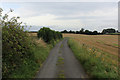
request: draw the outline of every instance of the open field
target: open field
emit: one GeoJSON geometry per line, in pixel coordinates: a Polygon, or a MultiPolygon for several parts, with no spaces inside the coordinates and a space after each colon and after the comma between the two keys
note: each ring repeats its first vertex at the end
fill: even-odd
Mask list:
{"type": "Polygon", "coordinates": [[[111,54],[118,55],[118,35],[88,35],[74,34],[63,34],[63,37],[71,37],[75,39],[73,40],[75,40],[81,44],[83,44],[87,45],[91,47],[95,47],[103,51],[111,54]]]}
{"type": "Polygon", "coordinates": [[[117,80],[118,76],[118,71],[120,71],[118,68],[118,55],[117,57],[118,53],[118,36],[114,35],[89,35],[73,34],[63,34],[64,37],[70,37],[69,41],[68,42],[69,46],[72,50],[77,59],[80,61],[85,69],[88,75],[93,78],[116,78],[116,80],[117,80]]]}
{"type": "Polygon", "coordinates": [[[110,79],[113,80],[119,80],[118,77],[118,70],[120,71],[118,67],[118,57],[112,54],[107,53],[97,49],[98,48],[90,48],[89,46],[85,45],[83,45],[79,43],[75,40],[72,38],[70,38],[68,42],[69,46],[73,52],[76,58],[77,58],[84,68],[89,76],[91,77],[89,78],[116,78],[114,79],[110,79]]]}
{"type": "Polygon", "coordinates": [[[31,36],[37,36],[37,31],[36,33],[34,32],[29,32],[28,34],[31,36]]]}

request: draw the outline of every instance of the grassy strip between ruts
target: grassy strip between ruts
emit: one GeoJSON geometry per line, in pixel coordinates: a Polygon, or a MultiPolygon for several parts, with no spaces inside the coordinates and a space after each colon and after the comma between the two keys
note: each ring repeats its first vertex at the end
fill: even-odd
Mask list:
{"type": "MultiPolygon", "coordinates": [[[[32,50],[34,54],[35,58],[34,60],[28,60],[25,62],[26,64],[21,65],[21,67],[13,72],[12,73],[10,76],[10,78],[24,78],[22,79],[26,78],[30,79],[35,78],[36,75],[43,63],[46,59],[47,58],[50,51],[53,47],[53,44],[48,44],[45,46],[44,46],[40,44],[36,44],[33,46],[33,50],[32,50]]],[[[54,41],[54,45],[58,43],[60,41],[58,40],[56,41],[54,41]]]]}
{"type": "Polygon", "coordinates": [[[87,73],[90,77],[91,78],[109,78],[113,80],[113,79],[117,80],[118,78],[118,69],[117,65],[113,64],[112,63],[110,60],[108,63],[104,56],[105,53],[102,52],[101,54],[97,54],[100,53],[97,51],[100,51],[94,48],[90,48],[86,45],[84,44],[80,44],[77,42],[72,38],[70,38],[68,42],[69,45],[77,59],[79,60],[85,69],[87,73]]]}

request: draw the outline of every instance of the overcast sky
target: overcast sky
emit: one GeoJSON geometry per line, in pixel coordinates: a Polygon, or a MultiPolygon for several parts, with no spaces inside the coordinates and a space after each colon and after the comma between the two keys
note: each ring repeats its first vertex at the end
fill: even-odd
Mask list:
{"type": "Polygon", "coordinates": [[[20,16],[21,18],[20,20],[28,25],[35,26],[30,28],[32,29],[29,30],[39,30],[40,28],[40,26],[46,26],[51,28],[55,30],[59,30],[60,31],[65,29],[70,30],[79,30],[82,28],[92,30],[96,30],[101,31],[105,28],[113,28],[118,29],[118,3],[116,2],[50,2],[52,3],[48,2],[44,3],[40,2],[20,2],[22,3],[16,2],[3,2],[0,7],[2,7],[4,11],[3,13],[4,13],[8,12],[10,8],[15,10],[13,11],[15,12],[8,14],[11,16],[20,16]]]}
{"type": "Polygon", "coordinates": [[[0,0],[0,1],[5,2],[118,2],[120,0],[0,0]]]}

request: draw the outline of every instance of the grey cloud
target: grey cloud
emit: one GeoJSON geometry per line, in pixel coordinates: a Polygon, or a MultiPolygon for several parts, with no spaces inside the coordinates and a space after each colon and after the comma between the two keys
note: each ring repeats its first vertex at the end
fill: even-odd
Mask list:
{"type": "Polygon", "coordinates": [[[118,2],[120,0],[90,0],[92,1],[88,0],[0,0],[3,2],[89,2],[87,1],[92,2],[118,2]]]}
{"type": "Polygon", "coordinates": [[[99,2],[101,3],[93,2],[95,3],[85,2],[87,3],[83,2],[77,2],[69,3],[71,2],[67,3],[63,2],[59,3],[57,2],[51,3],[47,2],[49,3],[41,3],[43,2],[39,3],[40,2],[36,3],[32,2],[33,3],[25,3],[21,4],[23,5],[23,8],[19,11],[21,12],[25,10],[23,9],[28,10],[29,10],[36,13],[33,14],[29,16],[38,16],[44,14],[49,14],[47,13],[59,16],[64,16],[73,14],[74,16],[77,12],[78,13],[84,12],[85,13],[94,11],[98,9],[99,11],[99,9],[103,9],[107,7],[109,8],[114,7],[116,7],[116,4],[114,3],[107,3],[99,2]]]}
{"type": "MultiPolygon", "coordinates": [[[[93,28],[100,29],[98,28],[100,27],[96,27],[96,25],[100,26],[98,25],[104,26],[100,28],[106,27],[103,25],[109,26],[105,24],[107,24],[111,23],[115,25],[117,25],[116,22],[116,20],[110,18],[111,16],[108,18],[104,17],[100,15],[100,16],[81,16],[76,14],[85,14],[87,15],[87,13],[92,12],[96,10],[102,10],[106,8],[106,9],[117,8],[117,3],[112,3],[98,2],[100,3],[95,2],[91,3],[92,2],[71,2],[73,3],[67,2],[68,3],[63,2],[57,3],[59,2],[51,2],[53,3],[46,2],[48,3],[40,2],[29,2],[25,3],[8,3],[9,5],[8,7],[12,8],[13,7],[17,7],[17,9],[15,8],[17,11],[17,12],[21,14],[21,16],[22,18],[24,14],[24,18],[38,16],[43,16],[41,15],[49,14],[57,16],[58,18],[54,19],[57,20],[81,20],[82,23],[86,25],[87,26],[83,26],[86,28],[95,29],[93,28]],[[15,6],[14,6],[11,5],[16,4],[15,6]],[[16,5],[20,6],[18,8],[16,5]],[[96,20],[94,21],[89,21],[91,20],[96,20]],[[95,27],[91,27],[91,26],[95,26],[95,27]]],[[[52,26],[52,28],[60,30],[63,29],[75,29],[75,30],[79,29],[79,25],[77,28],[77,26],[75,27],[71,25],[64,27],[62,26],[63,27],[52,26]]],[[[37,29],[40,27],[33,27],[35,28],[31,28],[33,29],[37,29]]],[[[116,12],[115,16],[117,14],[116,12]]]]}
{"type": "Polygon", "coordinates": [[[81,20],[88,20],[91,19],[89,20],[94,19],[103,19],[103,17],[98,16],[100,17],[96,16],[83,16],[73,17],[71,16],[67,17],[63,16],[65,17],[59,17],[55,19],[58,20],[71,20],[75,19],[78,20],[76,19],[81,20]]]}

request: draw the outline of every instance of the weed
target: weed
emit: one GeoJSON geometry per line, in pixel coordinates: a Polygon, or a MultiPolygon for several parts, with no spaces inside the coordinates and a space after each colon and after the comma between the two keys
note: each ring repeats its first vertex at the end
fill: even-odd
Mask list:
{"type": "Polygon", "coordinates": [[[58,76],[58,78],[65,78],[64,71],[65,70],[60,70],[58,76]]]}
{"type": "Polygon", "coordinates": [[[113,78],[117,79],[118,78],[118,74],[117,69],[118,68],[117,65],[112,65],[114,64],[110,62],[112,61],[111,58],[110,53],[109,56],[107,56],[108,54],[99,50],[98,50],[95,48],[90,48],[86,45],[83,46],[82,44],[77,44],[79,43],[73,40],[74,39],[69,39],[68,43],[70,47],[74,53],[76,57],[82,64],[86,70],[90,77],[91,76],[93,78],[113,78]],[[100,53],[102,54],[99,54],[100,53]]]}
{"type": "Polygon", "coordinates": [[[58,60],[56,65],[59,65],[64,64],[63,60],[65,59],[61,57],[58,57],[58,60]]]}
{"type": "Polygon", "coordinates": [[[63,46],[63,44],[61,44],[60,48],[64,47],[63,46]]]}
{"type": "Polygon", "coordinates": [[[65,78],[64,74],[58,74],[58,78],[65,78]]]}

